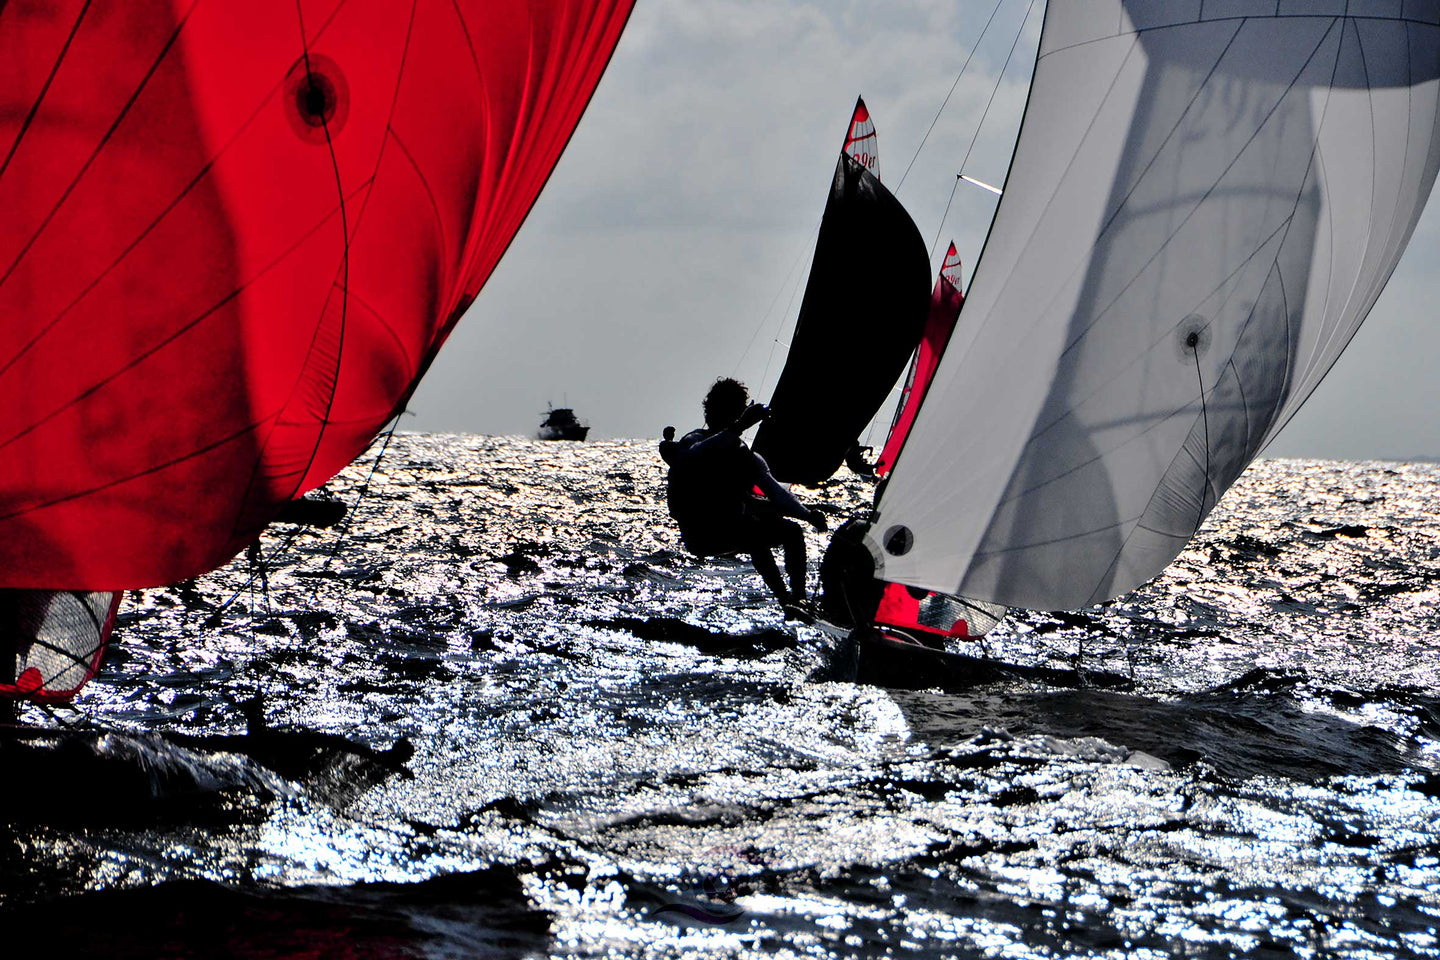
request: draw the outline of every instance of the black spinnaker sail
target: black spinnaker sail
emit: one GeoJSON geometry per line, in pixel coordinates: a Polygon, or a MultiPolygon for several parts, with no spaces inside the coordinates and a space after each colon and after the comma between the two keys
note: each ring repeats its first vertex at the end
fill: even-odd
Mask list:
{"type": "MultiPolygon", "coordinates": [[[[833,474],[888,396],[920,340],[929,308],[929,259],[924,243],[910,216],[867,166],[848,150],[841,153],[822,220],[811,269],[788,356],[769,405],[770,418],[760,426],[754,445],[781,482],[817,485],[833,474]]],[[[870,121],[862,99],[858,102],[846,146],[856,141],[852,131],[870,121]]]]}

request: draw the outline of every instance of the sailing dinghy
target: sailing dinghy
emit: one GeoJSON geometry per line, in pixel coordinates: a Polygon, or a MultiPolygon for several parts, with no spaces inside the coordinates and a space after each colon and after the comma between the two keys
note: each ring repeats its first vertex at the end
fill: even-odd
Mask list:
{"type": "Polygon", "coordinates": [[[1119,596],[1156,576],[1176,557],[1226,490],[1318,385],[1374,305],[1414,229],[1440,165],[1440,15],[1434,5],[1391,2],[1152,3],[1145,0],[1098,0],[1047,7],[1029,100],[1003,193],[957,326],[904,435],[871,515],[850,529],[849,558],[860,561],[873,598],[889,584],[970,601],[1043,610],[1077,609],[1119,596]]]}

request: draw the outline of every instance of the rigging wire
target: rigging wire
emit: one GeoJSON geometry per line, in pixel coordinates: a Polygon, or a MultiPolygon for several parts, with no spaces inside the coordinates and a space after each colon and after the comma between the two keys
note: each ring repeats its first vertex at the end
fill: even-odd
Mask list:
{"type": "MultiPolygon", "coordinates": [[[[201,622],[201,628],[212,628],[220,625],[222,615],[239,597],[252,587],[254,580],[259,574],[259,568],[253,562],[250,566],[250,573],[246,580],[237,588],[201,622]]],[[[292,545],[304,528],[298,527],[288,535],[273,552],[279,554],[283,560],[292,545]]],[[[251,614],[253,615],[253,600],[251,614]]]]}
{"type": "Polygon", "coordinates": [[[1208,425],[1208,412],[1199,355],[1200,338],[1198,333],[1192,331],[1186,341],[1186,346],[1190,348],[1194,354],[1198,382],[1199,382],[1205,443],[1205,480],[1200,493],[1199,510],[1192,535],[1197,533],[1205,515],[1205,503],[1211,487],[1211,463],[1210,440],[1208,425]]]}
{"type": "Polygon", "coordinates": [[[403,409],[395,415],[386,431],[379,451],[359,489],[355,502],[346,514],[334,543],[322,569],[327,569],[338,553],[339,549],[348,533],[354,516],[367,495],[370,484],[386,453],[405,410],[403,409]]]}
{"type": "MultiPolygon", "coordinates": [[[[1036,0],[1030,0],[1024,16],[1019,24],[1003,65],[996,78],[980,120],[973,134],[956,175],[929,252],[930,260],[934,260],[955,195],[967,165],[1015,52],[1033,13],[1036,0]]],[[[896,188],[897,193],[904,182],[970,63],[1003,4],[1001,0],[996,5],[970,52],[955,81],[917,149],[915,154],[896,188]]],[[[881,419],[878,411],[866,431],[865,444],[873,447],[874,436],[881,419]]],[[[890,404],[897,394],[904,396],[904,386],[902,382],[888,395],[881,409],[890,404]]],[[[892,427],[899,414],[899,405],[897,401],[892,414],[892,427]]]]}
{"type": "Polygon", "coordinates": [[[769,321],[775,306],[804,257],[809,245],[799,252],[773,298],[753,332],[731,375],[737,377],[742,366],[760,333],[769,321]]]}
{"type": "MultiPolygon", "coordinates": [[[[944,229],[944,225],[946,220],[959,184],[962,178],[962,174],[957,173],[954,180],[945,208],[930,250],[930,259],[933,260],[944,229]]],[[[972,148],[974,141],[972,139],[972,148]]],[[[967,152],[967,160],[968,158],[968,150],[967,152]]]]}
{"type": "MultiPolygon", "coordinates": [[[[773,361],[776,349],[780,344],[780,330],[777,330],[772,342],[765,366],[757,388],[757,394],[765,395],[764,387],[773,361]]],[[[789,316],[796,297],[802,285],[797,282],[793,288],[785,310],[781,315],[782,319],[789,316]]],[[[819,225],[817,223],[816,236],[812,241],[818,240],[819,225]]]]}
{"type": "Polygon", "coordinates": [[[1022,36],[1033,12],[1036,0],[1030,0],[1025,13],[995,84],[963,158],[947,204],[930,251],[930,256],[933,261],[953,198],[983,127],[1022,36]]]}
{"type": "MultiPolygon", "coordinates": [[[[297,525],[270,554],[279,558],[267,566],[263,554],[259,555],[259,564],[252,563],[249,577],[202,622],[202,627],[215,627],[221,622],[221,615],[243,594],[252,587],[254,580],[271,567],[284,565],[289,562],[289,554],[296,540],[307,528],[303,525],[297,525]]],[[[394,417],[385,433],[381,448],[363,482],[353,504],[346,510],[346,517],[327,556],[323,569],[328,569],[348,533],[353,514],[357,512],[368,491],[369,485],[385,454],[404,412],[403,410],[394,417]]]]}
{"type": "Polygon", "coordinates": [[[955,80],[923,137],[904,173],[896,185],[895,194],[899,192],[935,127],[939,119],[958,86],[979,47],[1005,0],[997,0],[990,16],[967,57],[955,80]]]}
{"type": "MultiPolygon", "coordinates": [[[[945,209],[930,255],[932,260],[961,176],[974,148],[1022,36],[1034,10],[1035,0],[1029,0],[1025,14],[1020,23],[976,129],[967,148],[945,209]]],[[[965,60],[950,89],[895,188],[896,193],[900,190],[977,52],[981,43],[993,24],[1005,0],[998,0],[965,60]]],[[[775,297],[751,336],[735,368],[737,374],[763,328],[769,322],[774,306],[804,255],[803,251],[792,266],[775,297]]],[[[780,330],[776,331],[760,381],[757,385],[756,394],[763,397],[766,393],[766,384],[776,350],[780,343],[780,330]]],[[[781,319],[789,315],[801,285],[796,284],[781,319]]],[[[873,417],[866,436],[866,444],[870,446],[879,419],[873,417]]]]}

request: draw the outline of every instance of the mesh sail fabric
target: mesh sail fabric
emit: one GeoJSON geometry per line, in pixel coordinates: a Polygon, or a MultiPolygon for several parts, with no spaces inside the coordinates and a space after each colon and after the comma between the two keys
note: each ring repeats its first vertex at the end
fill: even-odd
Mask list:
{"type": "Polygon", "coordinates": [[[1074,608],[1119,595],[1154,576],[1175,557],[1218,498],[1319,383],[1370,310],[1413,231],[1436,174],[1440,6],[1407,2],[1153,3],[1134,0],[1050,5],[1029,103],[1000,208],[968,294],[965,316],[940,366],[880,503],[871,546],[884,560],[883,578],[954,594],[1038,609],[1074,608]]]}
{"type": "Polygon", "coordinates": [[[984,636],[1002,620],[1007,610],[1003,606],[968,600],[891,583],[885,586],[872,621],[878,625],[949,638],[972,638],[984,636]]]}
{"type": "Polygon", "coordinates": [[[875,467],[876,475],[885,476],[890,472],[907,438],[912,424],[957,321],[963,300],[961,292],[961,263],[956,247],[952,241],[933,291],[921,342],[914,355],[893,423],[875,467]]]}
{"type": "Polygon", "coordinates": [[[526,215],[589,100],[629,13],[630,0],[416,0],[259,0],[242,4],[205,0],[0,4],[0,402],[6,411],[0,447],[0,586],[115,590],[173,582],[218,566],[242,548],[285,502],[318,485],[360,453],[409,395],[452,326],[480,289],[526,215]]]}
{"type": "Polygon", "coordinates": [[[840,154],[816,244],[816,249],[787,359],[769,404],[770,416],[760,427],[753,446],[781,482],[817,485],[833,475],[889,393],[920,338],[928,304],[928,256],[922,238],[907,212],[881,183],[848,154],[840,154]]]}
{"type": "Polygon", "coordinates": [[[101,592],[22,590],[0,590],[0,658],[0,697],[29,699],[40,702],[63,702],[71,699],[96,672],[113,628],[121,593],[101,592]]]}

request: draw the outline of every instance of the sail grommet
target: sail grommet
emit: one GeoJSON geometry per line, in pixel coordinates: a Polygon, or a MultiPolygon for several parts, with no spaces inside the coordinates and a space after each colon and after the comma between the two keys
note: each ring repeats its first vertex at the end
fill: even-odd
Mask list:
{"type": "Polygon", "coordinates": [[[349,111],[349,86],[344,74],[333,60],[323,55],[311,53],[302,57],[292,66],[285,83],[283,101],[292,129],[306,142],[323,145],[344,127],[349,111]]]}
{"type": "Polygon", "coordinates": [[[882,539],[883,546],[887,553],[893,556],[903,556],[913,548],[914,538],[912,531],[904,525],[895,525],[886,530],[882,539]]]}
{"type": "Polygon", "coordinates": [[[1197,359],[1205,355],[1213,339],[1210,327],[1210,322],[1204,315],[1192,314],[1183,319],[1176,327],[1175,342],[1178,358],[1187,365],[1193,365],[1197,359]]]}

